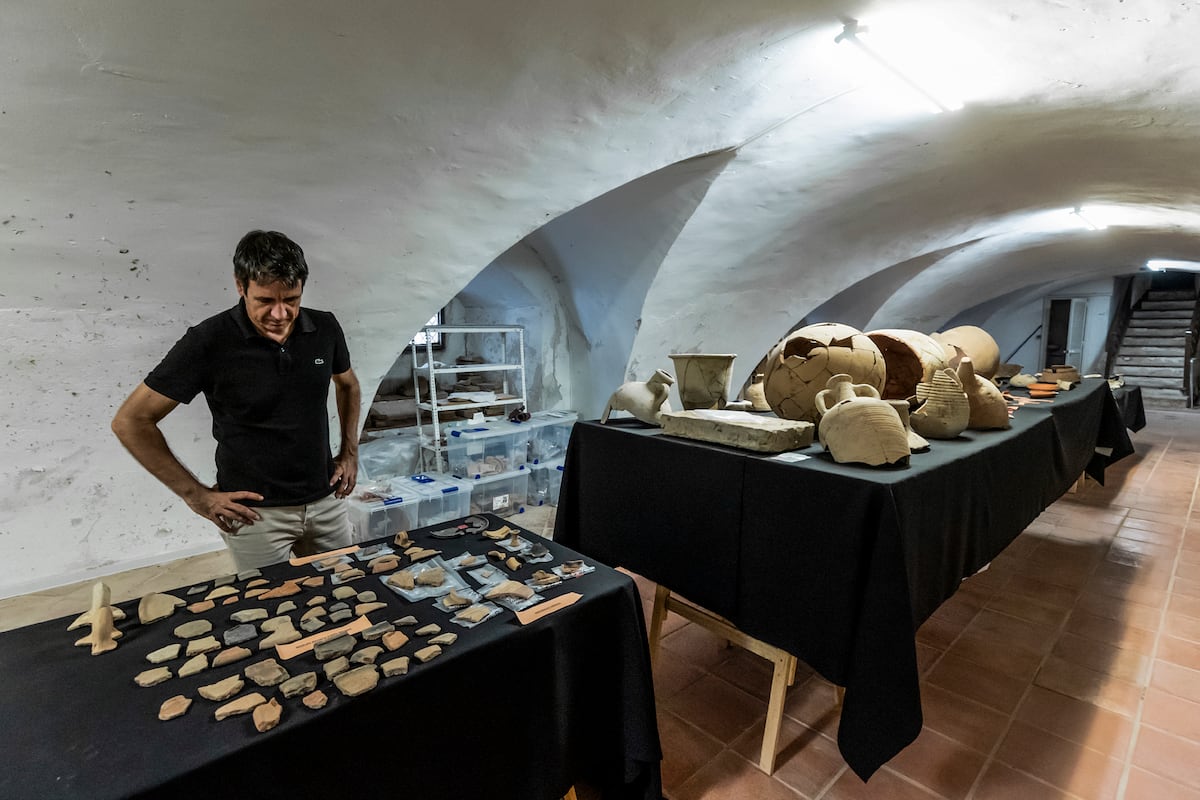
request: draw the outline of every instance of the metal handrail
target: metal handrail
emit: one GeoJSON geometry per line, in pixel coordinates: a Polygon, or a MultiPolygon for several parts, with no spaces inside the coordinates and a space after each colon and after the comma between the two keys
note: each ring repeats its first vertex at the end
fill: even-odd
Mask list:
{"type": "Polygon", "coordinates": [[[1022,349],[1024,345],[1040,331],[1043,327],[1040,323],[1009,355],[1007,358],[1005,358],[1003,363],[1007,363],[1011,362],[1013,357],[1022,349]]]}

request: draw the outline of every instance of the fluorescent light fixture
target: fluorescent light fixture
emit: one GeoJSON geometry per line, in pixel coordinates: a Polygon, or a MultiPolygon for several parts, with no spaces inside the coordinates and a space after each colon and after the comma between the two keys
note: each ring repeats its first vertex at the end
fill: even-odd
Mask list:
{"type": "Polygon", "coordinates": [[[1092,230],[1104,230],[1108,227],[1107,223],[1101,223],[1093,220],[1090,209],[1086,214],[1081,206],[1077,206],[1069,212],[1086,227],[1092,230]]]}
{"type": "Polygon", "coordinates": [[[1146,269],[1153,271],[1160,272],[1170,270],[1200,272],[1200,262],[1182,260],[1160,259],[1149,259],[1145,265],[1146,269]]]}
{"type": "Polygon", "coordinates": [[[833,41],[850,43],[887,74],[918,95],[933,114],[961,109],[964,105],[959,93],[948,86],[947,73],[954,72],[944,63],[939,63],[938,55],[946,49],[938,44],[951,39],[925,27],[907,27],[903,30],[893,26],[876,27],[885,34],[871,34],[869,42],[862,37],[871,30],[853,18],[843,18],[843,28],[833,41]]]}

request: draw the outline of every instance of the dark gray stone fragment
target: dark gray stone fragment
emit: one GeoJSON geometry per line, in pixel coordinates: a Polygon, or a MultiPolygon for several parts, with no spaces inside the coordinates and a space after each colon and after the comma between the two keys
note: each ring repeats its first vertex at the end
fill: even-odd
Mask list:
{"type": "Polygon", "coordinates": [[[332,624],[336,624],[351,619],[354,615],[352,610],[348,608],[344,608],[336,611],[329,615],[329,622],[332,624]]]}
{"type": "Polygon", "coordinates": [[[223,634],[223,641],[226,646],[230,646],[237,645],[255,638],[258,636],[258,630],[255,625],[247,623],[238,625],[228,629],[223,634]]]}
{"type": "Polygon", "coordinates": [[[316,643],[313,650],[314,656],[320,661],[325,661],[349,654],[357,644],[354,635],[343,633],[333,638],[316,643]]]}

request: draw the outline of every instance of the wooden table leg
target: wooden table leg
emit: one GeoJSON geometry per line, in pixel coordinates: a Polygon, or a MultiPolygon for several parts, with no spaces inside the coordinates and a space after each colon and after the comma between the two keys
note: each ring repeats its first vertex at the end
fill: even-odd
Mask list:
{"type": "Polygon", "coordinates": [[[577,800],[577,796],[573,785],[563,797],[562,800],[577,800]]]}
{"type": "Polygon", "coordinates": [[[655,591],[655,595],[648,634],[651,663],[652,668],[657,662],[662,626],[667,613],[668,602],[671,594],[670,590],[661,584],[657,584],[655,591]]]}
{"type": "Polygon", "coordinates": [[[795,658],[781,651],[777,651],[777,655],[773,656],[774,666],[772,683],[759,762],[760,770],[769,775],[773,773],[774,769],[787,689],[791,682],[790,677],[794,676],[795,658]]]}

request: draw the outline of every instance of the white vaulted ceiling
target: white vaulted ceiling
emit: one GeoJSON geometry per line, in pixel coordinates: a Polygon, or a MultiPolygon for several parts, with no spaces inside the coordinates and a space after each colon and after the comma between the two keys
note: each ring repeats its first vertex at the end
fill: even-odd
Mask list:
{"type": "MultiPolygon", "coordinates": [[[[620,371],[643,377],[674,350],[738,351],[751,361],[801,318],[824,306],[863,326],[935,329],[961,311],[1023,290],[1131,272],[1149,257],[1200,259],[1200,71],[1194,43],[1200,12],[1192,2],[924,0],[862,2],[517,0],[509,3],[279,0],[181,2],[13,0],[4,4],[0,34],[0,321],[7,365],[0,495],[0,554],[9,568],[0,589],[217,544],[216,534],[132,463],[107,430],[114,409],[185,327],[234,302],[229,256],[239,236],[255,226],[285,230],[305,247],[313,272],[305,303],[338,311],[368,397],[408,336],[496,258],[525,239],[552,272],[576,326],[574,372],[602,371],[573,404],[594,415],[620,371]],[[925,99],[838,35],[851,17],[868,28],[860,40],[955,110],[933,113],[925,99]],[[1067,212],[1076,206],[1110,213],[1106,230],[1087,230],[1067,212]]],[[[212,459],[206,413],[184,408],[167,420],[172,445],[200,473],[212,459]]]]}

